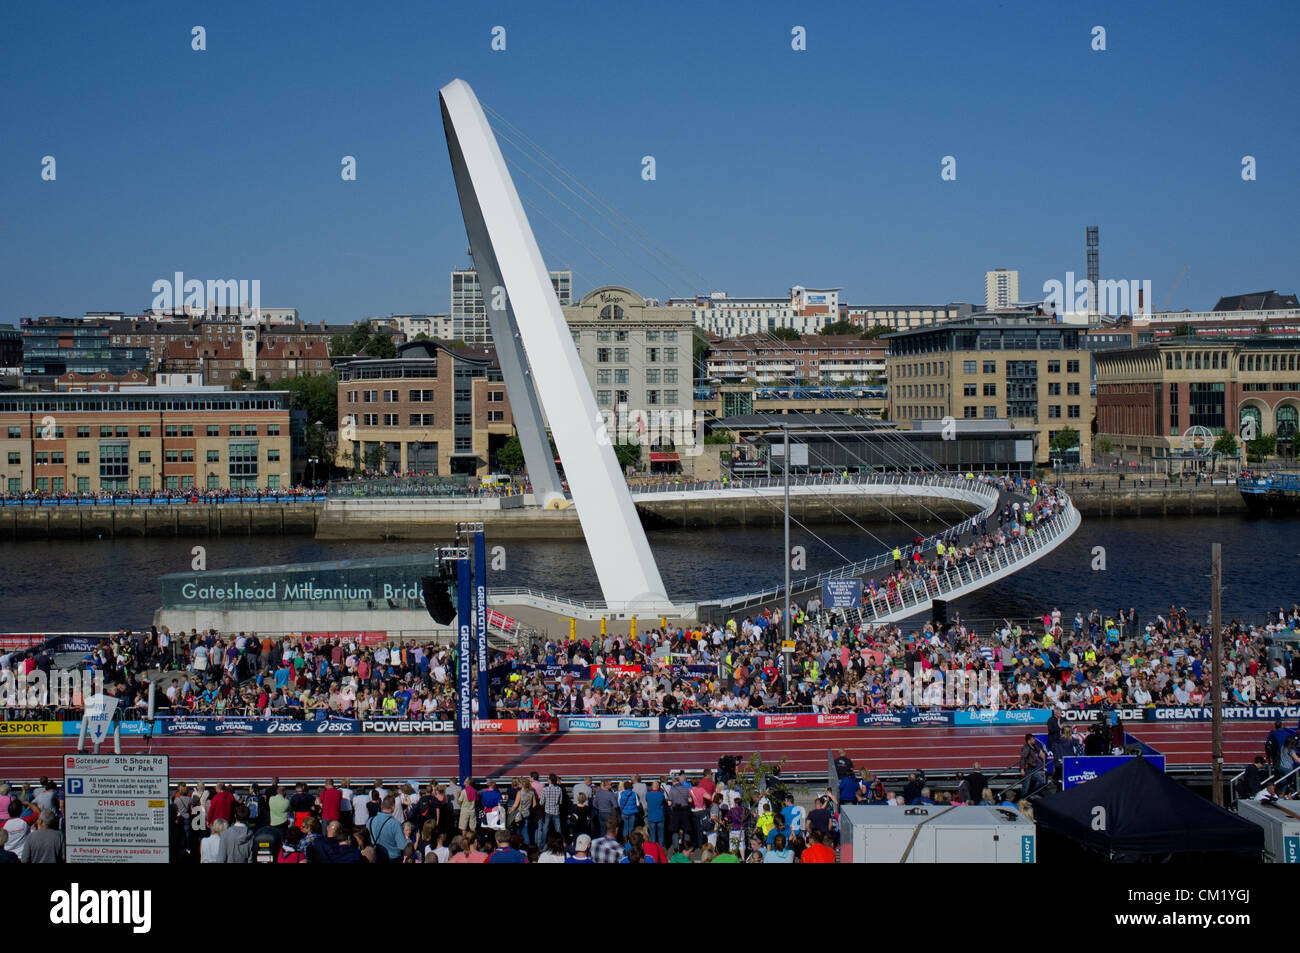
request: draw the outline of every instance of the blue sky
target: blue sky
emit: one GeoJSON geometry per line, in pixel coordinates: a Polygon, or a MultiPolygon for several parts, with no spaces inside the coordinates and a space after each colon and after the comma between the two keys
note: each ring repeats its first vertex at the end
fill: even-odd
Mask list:
{"type": "MultiPolygon", "coordinates": [[[[1208,308],[1220,294],[1299,286],[1300,128],[1294,55],[1300,5],[1291,0],[1250,3],[935,3],[753,4],[647,3],[272,3],[6,4],[0,12],[0,216],[0,323],[28,315],[147,309],[157,278],[260,278],[263,306],[297,306],[306,320],[349,321],[366,315],[448,310],[448,271],[468,261],[437,105],[437,88],[455,77],[689,268],[664,268],[585,208],[580,221],[519,175],[520,192],[602,260],[536,213],[531,216],[548,264],[574,268],[576,291],[619,282],[653,296],[725,289],[733,294],[782,294],[790,285],[841,286],[850,303],[982,301],[985,269],[1019,268],[1022,298],[1036,296],[1044,281],[1084,271],[1084,226],[1100,225],[1102,277],[1151,280],[1157,305],[1187,264],[1169,307],[1208,308]],[[341,156],[357,157],[357,181],[340,179],[341,156]],[[942,156],[957,158],[957,180],[940,181],[942,156]],[[807,51],[791,51],[791,27],[806,27],[807,51]],[[1256,157],[1257,181],[1241,180],[1242,156],[1256,157]],[[193,25],[206,27],[206,52],[190,49],[193,25]],[[1107,51],[1091,51],[1093,25],[1105,26],[1107,51]],[[41,158],[55,156],[57,180],[41,181],[41,158]],[[506,51],[489,49],[495,25],[506,27],[506,51]],[[656,180],[642,180],[642,156],[655,156],[656,180]]],[[[571,201],[527,162],[524,168],[571,201]]]]}

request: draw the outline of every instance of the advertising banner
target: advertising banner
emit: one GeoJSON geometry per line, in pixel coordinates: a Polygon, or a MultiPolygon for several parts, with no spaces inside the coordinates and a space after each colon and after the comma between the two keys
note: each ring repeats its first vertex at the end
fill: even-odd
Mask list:
{"type": "MultiPolygon", "coordinates": [[[[1118,712],[1122,721],[1212,721],[1211,708],[1207,707],[1176,707],[1120,708],[1118,712]]],[[[1250,721],[1271,721],[1278,720],[1289,721],[1300,718],[1300,706],[1225,706],[1223,710],[1223,720],[1250,721]]],[[[1062,721],[1087,723],[1097,720],[1102,713],[1101,709],[1093,708],[1084,710],[1072,709],[1061,711],[1059,715],[1062,721]]]]}
{"type": "MultiPolygon", "coordinates": [[[[163,735],[211,736],[274,735],[324,735],[355,734],[361,730],[360,722],[348,719],[302,720],[287,718],[247,718],[232,716],[219,718],[211,716],[158,717],[153,733],[163,735]]],[[[122,722],[122,734],[148,733],[147,722],[122,722]],[[135,731],[128,730],[129,725],[141,726],[135,731]]],[[[76,734],[78,722],[72,724],[71,734],[76,734]]]]}
{"type": "Polygon", "coordinates": [[[855,713],[839,713],[811,714],[760,714],[760,726],[765,729],[782,728],[853,727],[857,727],[859,715],[855,713]]]}
{"type": "MultiPolygon", "coordinates": [[[[1084,756],[1082,757],[1067,757],[1062,759],[1064,789],[1068,789],[1091,780],[1130,761],[1132,757],[1122,756],[1084,756]]],[[[1144,758],[1163,772],[1165,769],[1165,756],[1157,754],[1144,754],[1144,758]]]]}
{"type": "Polygon", "coordinates": [[[620,716],[561,716],[560,721],[560,731],[659,731],[661,719],[657,717],[651,717],[622,715],[620,716]]]}
{"type": "MultiPolygon", "coordinates": [[[[60,735],[64,734],[62,723],[49,721],[0,721],[0,736],[15,737],[53,735],[60,735]]],[[[74,723],[79,729],[80,721],[74,723]]],[[[78,733],[75,729],[73,734],[78,733]]]]}
{"type": "Polygon", "coordinates": [[[356,642],[364,646],[375,646],[385,642],[388,635],[387,631],[325,631],[321,632],[301,632],[301,639],[312,641],[341,639],[356,642]]]}
{"type": "Polygon", "coordinates": [[[602,670],[607,678],[625,675],[637,675],[641,673],[642,667],[638,665],[594,665],[590,667],[590,677],[594,679],[602,670]]]}
{"type": "Polygon", "coordinates": [[[1050,713],[1047,709],[1017,709],[1013,710],[988,710],[958,711],[954,712],[954,725],[959,726],[973,726],[1031,724],[1041,724],[1048,720],[1050,713]]]}
{"type": "Polygon", "coordinates": [[[514,733],[540,733],[557,731],[559,727],[558,720],[553,718],[545,719],[497,719],[493,720],[475,719],[473,727],[474,732],[503,734],[514,733]]]}
{"type": "Polygon", "coordinates": [[[506,684],[511,673],[518,673],[522,675],[537,674],[546,680],[558,679],[566,675],[572,675],[577,679],[585,680],[589,678],[590,669],[586,666],[570,665],[536,665],[525,663],[514,663],[516,664],[499,666],[489,669],[489,683],[493,688],[506,684]]]}
{"type": "Polygon", "coordinates": [[[708,715],[688,714],[684,715],[672,715],[660,718],[661,730],[666,732],[720,730],[758,730],[760,716],[753,714],[732,715],[734,714],[708,715]]]}
{"type": "Polygon", "coordinates": [[[824,608],[829,610],[860,606],[862,597],[863,585],[861,579],[840,578],[826,579],[823,583],[822,601],[824,608]]]}
{"type": "Polygon", "coordinates": [[[450,733],[456,731],[455,721],[449,720],[411,720],[391,718],[381,718],[360,721],[360,730],[367,734],[427,734],[450,733]]]}

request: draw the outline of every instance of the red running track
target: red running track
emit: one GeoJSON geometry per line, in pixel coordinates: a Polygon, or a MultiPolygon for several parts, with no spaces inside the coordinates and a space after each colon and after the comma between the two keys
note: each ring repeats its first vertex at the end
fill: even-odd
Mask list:
{"type": "MultiPolygon", "coordinates": [[[[767,761],[786,757],[786,773],[825,773],[828,749],[844,748],[860,769],[892,772],[918,767],[931,771],[965,769],[978,760],[986,771],[1003,769],[1016,762],[1025,730],[1020,726],[978,728],[928,727],[658,733],[573,733],[512,736],[476,735],[474,750],[476,775],[512,776],[534,770],[570,777],[631,774],[658,775],[678,768],[696,770],[714,766],[723,753],[746,757],[757,749],[767,761]]],[[[448,778],[456,773],[456,736],[374,735],[343,738],[155,737],[148,751],[169,756],[172,779],[194,781],[345,778],[355,781],[448,778]]],[[[20,781],[62,776],[60,755],[75,750],[75,737],[6,739],[0,743],[0,779],[20,781]]],[[[1161,723],[1129,730],[1165,755],[1169,764],[1207,766],[1210,762],[1210,727],[1208,723],[1161,723]]],[[[1269,725],[1264,722],[1225,723],[1225,762],[1242,765],[1261,753],[1269,725]]],[[[144,753],[146,744],[140,738],[122,738],[122,753],[144,753]]]]}

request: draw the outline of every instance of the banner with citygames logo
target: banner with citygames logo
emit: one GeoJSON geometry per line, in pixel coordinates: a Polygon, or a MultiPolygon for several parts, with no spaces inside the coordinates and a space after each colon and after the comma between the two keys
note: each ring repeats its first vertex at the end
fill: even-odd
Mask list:
{"type": "MultiPolygon", "coordinates": [[[[1124,708],[1117,709],[1122,721],[1212,721],[1212,710],[1208,705],[1204,707],[1170,707],[1124,708]]],[[[1300,706],[1225,706],[1223,710],[1223,720],[1270,721],[1279,720],[1288,721],[1300,718],[1300,706]]],[[[1084,710],[1068,709],[1059,712],[1060,720],[1068,722],[1093,722],[1103,715],[1103,710],[1098,708],[1084,710]]]]}
{"type": "Polygon", "coordinates": [[[729,730],[758,730],[760,716],[753,714],[734,715],[730,714],[714,715],[673,715],[660,718],[661,730],[666,731],[729,730]]]}
{"type": "Polygon", "coordinates": [[[534,733],[553,732],[558,730],[559,724],[558,720],[553,718],[545,719],[499,719],[493,720],[475,719],[473,726],[474,732],[487,733],[534,733]]]}
{"type": "Polygon", "coordinates": [[[671,677],[676,679],[685,678],[718,677],[718,671],[716,666],[702,665],[690,665],[672,664],[669,669],[671,677]]]}
{"type": "Polygon", "coordinates": [[[571,674],[577,679],[585,680],[590,678],[588,666],[568,665],[537,665],[525,663],[516,663],[512,665],[502,665],[489,669],[489,685],[495,687],[506,684],[512,674],[528,675],[536,674],[547,680],[557,679],[567,674],[571,674]]]}
{"type": "MultiPolygon", "coordinates": [[[[321,735],[354,734],[361,730],[359,721],[345,719],[313,720],[298,720],[287,718],[260,718],[197,716],[157,718],[154,734],[199,736],[292,735],[321,735]]],[[[142,726],[139,731],[129,731],[126,727],[131,722],[123,722],[123,733],[148,733],[147,722],[133,723],[142,726]]],[[[70,722],[64,732],[78,734],[79,722],[70,722]]]]}
{"type": "MultiPolygon", "coordinates": [[[[1068,789],[1093,779],[1130,761],[1132,757],[1118,756],[1083,756],[1062,758],[1063,778],[1063,787],[1068,789]]],[[[1166,760],[1164,755],[1144,752],[1144,760],[1161,770],[1165,770],[1166,760]]]]}
{"type": "Polygon", "coordinates": [[[1004,710],[992,710],[954,711],[954,725],[961,726],[1035,724],[1046,723],[1051,713],[1045,709],[1022,709],[1004,710]]]}
{"type": "Polygon", "coordinates": [[[659,731],[661,721],[659,717],[624,716],[561,716],[560,721],[560,731],[659,731]]]}
{"type": "Polygon", "coordinates": [[[451,720],[412,720],[388,718],[361,721],[360,726],[362,733],[397,734],[426,734],[451,733],[455,731],[455,722],[451,720]]]}

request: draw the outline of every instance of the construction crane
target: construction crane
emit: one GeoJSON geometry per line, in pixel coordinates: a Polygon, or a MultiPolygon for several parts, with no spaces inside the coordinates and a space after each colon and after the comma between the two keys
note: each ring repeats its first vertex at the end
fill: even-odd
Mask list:
{"type": "Polygon", "coordinates": [[[1170,300],[1174,292],[1181,280],[1188,270],[1190,266],[1185,264],[1172,285],[1168,294],[1161,307],[1160,311],[1166,311],[1170,300]]]}

